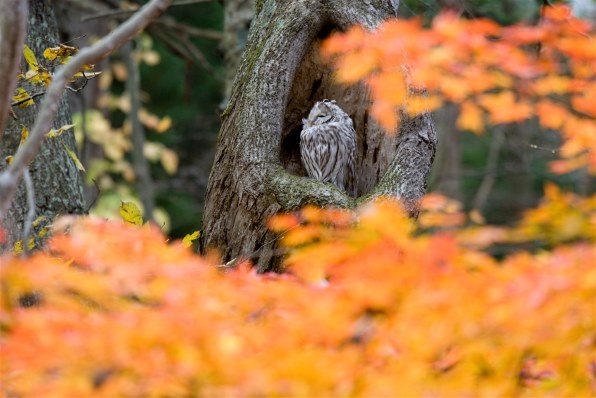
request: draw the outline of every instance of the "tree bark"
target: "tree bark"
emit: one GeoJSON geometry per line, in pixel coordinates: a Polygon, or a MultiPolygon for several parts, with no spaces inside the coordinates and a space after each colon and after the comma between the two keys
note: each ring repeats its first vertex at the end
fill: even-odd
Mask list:
{"type": "Polygon", "coordinates": [[[320,41],[334,31],[342,31],[356,23],[372,29],[397,13],[397,1],[304,0],[282,1],[265,0],[256,2],[256,14],[250,30],[247,46],[234,85],[229,105],[224,113],[213,167],[208,186],[201,249],[205,250],[214,247],[220,250],[224,261],[234,259],[251,259],[260,272],[278,270],[279,260],[276,249],[276,236],[266,228],[266,220],[277,212],[295,210],[307,204],[337,207],[353,207],[379,196],[389,196],[400,199],[412,214],[416,214],[416,202],[426,191],[426,181],[434,155],[436,142],[435,132],[429,115],[412,118],[403,117],[399,134],[387,135],[369,116],[370,96],[363,85],[347,87],[334,84],[331,68],[318,58],[320,41]],[[357,199],[351,198],[331,185],[306,178],[299,156],[299,137],[302,119],[315,102],[325,98],[334,99],[353,119],[357,134],[358,153],[357,168],[357,199]]]}
{"type": "MultiPolygon", "coordinates": [[[[54,220],[57,216],[65,214],[78,214],[86,212],[82,191],[82,181],[80,173],[73,161],[66,152],[64,145],[76,153],[76,145],[73,132],[70,130],[58,137],[45,140],[39,152],[29,168],[32,177],[35,196],[35,215],[45,217],[45,222],[39,225],[38,229],[54,220]]],[[[45,48],[59,45],[58,31],[50,0],[30,0],[26,42],[36,56],[38,62],[43,63],[43,52],[45,48]]],[[[9,119],[0,148],[0,159],[4,160],[8,155],[14,155],[20,143],[22,126],[26,126],[31,130],[40,107],[36,104],[25,108],[14,107],[17,119],[9,119]]],[[[6,244],[10,247],[17,241],[21,239],[28,208],[25,185],[21,183],[5,218],[3,226],[7,234],[6,244]]],[[[64,95],[59,106],[59,111],[54,123],[54,128],[71,123],[70,110],[64,95]]],[[[30,88],[30,93],[40,91],[41,87],[30,88]]],[[[37,235],[38,245],[40,239],[37,235]]]]}
{"type": "Polygon", "coordinates": [[[243,51],[245,47],[250,25],[255,13],[255,0],[224,0],[224,17],[223,38],[219,46],[223,52],[225,64],[224,99],[223,104],[226,106],[231,95],[234,79],[240,64],[243,51]]]}

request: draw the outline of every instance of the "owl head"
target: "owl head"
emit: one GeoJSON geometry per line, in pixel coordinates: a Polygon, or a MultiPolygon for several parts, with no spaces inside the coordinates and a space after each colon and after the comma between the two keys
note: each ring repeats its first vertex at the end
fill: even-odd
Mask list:
{"type": "Polygon", "coordinates": [[[345,117],[350,117],[337,105],[335,100],[325,99],[316,103],[312,108],[307,118],[302,119],[303,125],[306,128],[318,125],[326,124],[332,122],[339,121],[345,117]]]}

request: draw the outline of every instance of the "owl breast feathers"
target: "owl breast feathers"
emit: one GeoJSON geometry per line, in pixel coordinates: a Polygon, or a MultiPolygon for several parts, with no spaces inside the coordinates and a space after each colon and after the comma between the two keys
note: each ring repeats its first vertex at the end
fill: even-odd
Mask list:
{"type": "Polygon", "coordinates": [[[324,100],[314,105],[307,118],[303,120],[303,128],[300,135],[300,146],[302,162],[307,172],[308,176],[322,182],[330,182],[350,195],[355,196],[355,189],[356,135],[351,118],[334,101],[324,100]]]}

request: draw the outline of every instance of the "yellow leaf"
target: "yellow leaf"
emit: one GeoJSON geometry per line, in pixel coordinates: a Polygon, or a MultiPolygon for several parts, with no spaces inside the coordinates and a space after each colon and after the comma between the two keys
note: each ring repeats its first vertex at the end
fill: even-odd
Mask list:
{"type": "Polygon", "coordinates": [[[76,125],[74,124],[69,124],[67,125],[62,126],[58,129],[52,129],[45,135],[49,138],[53,138],[57,137],[61,135],[67,130],[72,128],[76,125]]]}
{"type": "Polygon", "coordinates": [[[12,162],[14,158],[12,155],[9,155],[5,157],[5,161],[7,165],[10,165],[12,162]]]}
{"type": "Polygon", "coordinates": [[[25,77],[29,82],[43,85],[47,87],[51,83],[52,75],[49,71],[42,67],[38,67],[38,70],[29,70],[25,75],[25,77]]]}
{"type": "Polygon", "coordinates": [[[165,170],[168,174],[173,175],[177,171],[178,165],[178,158],[177,154],[173,151],[169,149],[164,149],[161,154],[161,158],[160,159],[161,163],[165,170]]]}
{"type": "Polygon", "coordinates": [[[27,139],[29,135],[29,131],[27,127],[23,125],[21,133],[20,145],[22,145],[27,139]]]}
{"type": "MultiPolygon", "coordinates": [[[[23,253],[23,242],[24,241],[20,240],[16,242],[15,243],[13,247],[13,253],[15,254],[19,254],[23,253]]],[[[35,243],[34,238],[29,238],[27,246],[28,250],[32,250],[35,246],[35,243]]]]}
{"type": "Polygon", "coordinates": [[[46,219],[46,217],[44,216],[39,216],[33,221],[32,225],[33,227],[37,227],[40,223],[46,219]]]}
{"type": "Polygon", "coordinates": [[[39,67],[39,65],[33,52],[27,45],[24,45],[23,54],[26,61],[28,65],[31,70],[37,71],[39,67]]]}
{"type": "Polygon", "coordinates": [[[17,94],[12,97],[13,103],[17,103],[21,107],[26,107],[34,104],[34,101],[26,90],[20,87],[16,88],[17,94]]]}
{"type": "Polygon", "coordinates": [[[172,124],[172,119],[168,116],[167,116],[162,119],[159,122],[155,128],[156,132],[159,133],[163,133],[169,129],[171,129],[170,128],[172,124]]]}
{"type": "Polygon", "coordinates": [[[143,219],[140,210],[137,205],[131,202],[122,202],[119,208],[119,213],[124,221],[132,225],[141,226],[143,223],[143,219]]]}
{"type": "Polygon", "coordinates": [[[78,52],[77,48],[61,44],[58,47],[46,48],[43,53],[43,56],[47,59],[52,61],[58,58],[59,63],[63,63],[67,62],[70,56],[78,52]]]}
{"type": "Polygon", "coordinates": [[[86,171],[84,167],[78,158],[75,152],[71,150],[63,143],[62,144],[63,146],[67,152],[69,156],[74,162],[78,170],[85,172],[86,171]]]}
{"type": "Polygon", "coordinates": [[[16,241],[13,247],[13,253],[16,254],[21,254],[23,251],[23,244],[22,240],[16,241]]]}
{"type": "Polygon", "coordinates": [[[187,248],[191,246],[192,246],[192,242],[196,240],[200,237],[200,231],[197,230],[190,234],[185,235],[182,241],[183,242],[183,246],[187,248]]]}
{"type": "Polygon", "coordinates": [[[84,72],[79,72],[74,75],[74,77],[78,78],[82,78],[91,79],[96,77],[100,75],[103,72],[99,71],[94,72],[92,71],[86,71],[84,72]]]}

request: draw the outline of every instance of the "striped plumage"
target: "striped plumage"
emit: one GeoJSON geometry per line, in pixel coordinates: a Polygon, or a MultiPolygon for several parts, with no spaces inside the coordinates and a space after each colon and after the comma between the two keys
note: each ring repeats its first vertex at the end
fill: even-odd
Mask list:
{"type": "Polygon", "coordinates": [[[309,177],[324,182],[330,182],[350,195],[355,196],[356,135],[351,118],[334,101],[324,100],[314,105],[307,118],[303,120],[303,128],[300,135],[300,145],[302,161],[309,177]]]}

